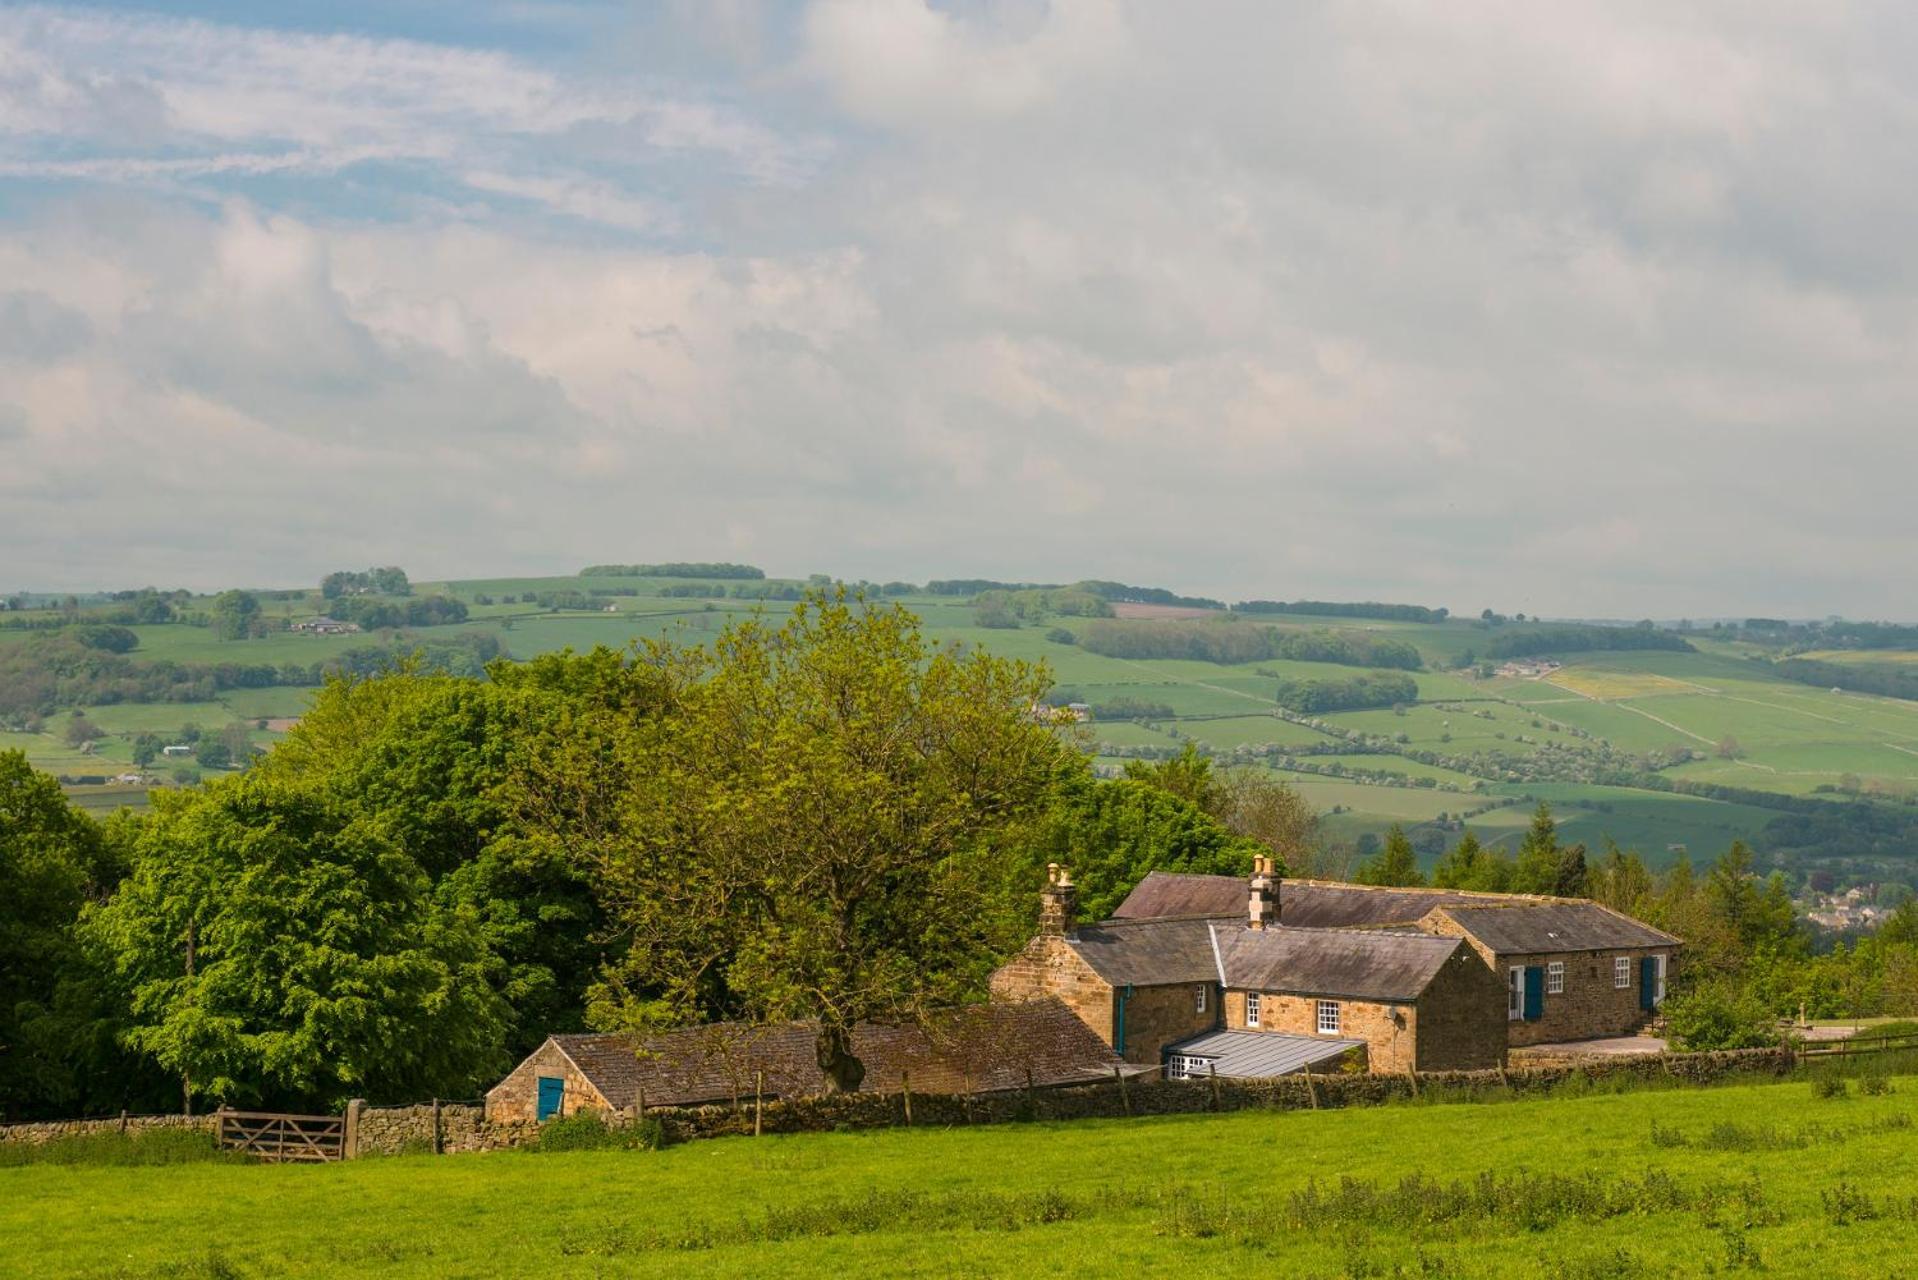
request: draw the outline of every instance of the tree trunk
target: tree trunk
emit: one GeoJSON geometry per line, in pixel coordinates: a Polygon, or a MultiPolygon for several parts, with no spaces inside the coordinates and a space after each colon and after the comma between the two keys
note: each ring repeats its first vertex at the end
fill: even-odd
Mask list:
{"type": "Polygon", "coordinates": [[[850,1028],[834,1023],[822,1022],[816,1043],[816,1060],[824,1076],[829,1093],[852,1093],[858,1090],[866,1073],[863,1063],[852,1054],[850,1028]]]}

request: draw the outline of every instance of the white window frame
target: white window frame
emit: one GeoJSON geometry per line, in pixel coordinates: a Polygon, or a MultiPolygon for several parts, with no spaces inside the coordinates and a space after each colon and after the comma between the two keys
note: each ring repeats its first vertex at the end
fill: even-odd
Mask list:
{"type": "Polygon", "coordinates": [[[1331,1000],[1318,1000],[1316,1006],[1316,1030],[1319,1035],[1340,1035],[1342,1020],[1340,1002],[1331,1000]]]}
{"type": "Polygon", "coordinates": [[[1546,964],[1545,995],[1564,995],[1565,989],[1566,964],[1562,961],[1553,961],[1546,964]]]}
{"type": "Polygon", "coordinates": [[[1508,966],[1508,1020],[1522,1020],[1524,1007],[1524,978],[1526,967],[1521,965],[1508,966]]]}
{"type": "Polygon", "coordinates": [[[1614,958],[1614,983],[1615,989],[1625,990],[1630,989],[1633,963],[1630,956],[1619,956],[1614,958]]]}
{"type": "Polygon", "coordinates": [[[1247,992],[1244,998],[1245,1002],[1245,1025],[1250,1028],[1259,1027],[1261,1023],[1262,1005],[1260,992],[1247,992]]]}
{"type": "Polygon", "coordinates": [[[1655,955],[1656,965],[1656,979],[1653,1002],[1655,1007],[1661,1005],[1665,999],[1668,967],[1668,957],[1663,954],[1655,955]]]}
{"type": "Polygon", "coordinates": [[[1189,1055],[1173,1054],[1168,1057],[1167,1074],[1170,1079],[1183,1080],[1202,1078],[1208,1074],[1212,1065],[1212,1059],[1189,1055]]]}
{"type": "Polygon", "coordinates": [[[1195,1012],[1202,1014],[1208,1011],[1208,994],[1207,983],[1195,984],[1195,1012]]]}

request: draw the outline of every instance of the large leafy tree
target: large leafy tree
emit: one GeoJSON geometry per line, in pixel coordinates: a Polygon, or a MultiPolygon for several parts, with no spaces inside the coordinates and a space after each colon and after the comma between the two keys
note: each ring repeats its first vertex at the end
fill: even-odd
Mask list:
{"type": "Polygon", "coordinates": [[[614,826],[581,843],[632,943],[606,983],[598,1019],[628,1023],[722,1015],[818,1020],[818,1063],[834,1089],[857,1089],[865,1070],[851,1050],[851,1029],[862,1020],[904,1021],[977,990],[995,959],[1017,940],[1023,896],[1010,837],[1038,817],[1071,749],[1030,714],[1049,684],[1043,668],[931,646],[906,612],[815,593],[777,630],[754,620],[729,628],[710,651],[648,646],[640,658],[656,688],[655,712],[630,723],[613,755],[634,762],[614,826]]]}
{"type": "Polygon", "coordinates": [[[133,871],[111,902],[90,915],[84,933],[110,964],[128,1008],[127,1044],[185,1082],[189,1098],[325,1106],[355,1093],[390,1099],[471,1094],[503,1069],[507,1009],[490,982],[492,962],[473,911],[436,904],[430,875],[374,819],[318,790],[259,773],[187,793],[156,793],[156,810],[138,833],[133,871]]]}
{"type": "Polygon", "coordinates": [[[1233,833],[1194,804],[1137,776],[1108,781],[1095,780],[1080,766],[1061,780],[1053,806],[1028,849],[1024,881],[1036,891],[1045,863],[1056,862],[1069,867],[1078,888],[1079,911],[1088,920],[1108,916],[1143,877],[1153,870],[1203,874],[1248,875],[1254,856],[1269,852],[1267,843],[1233,833]]]}
{"type": "Polygon", "coordinates": [[[98,1101],[100,1058],[110,1056],[110,1043],[102,1043],[83,956],[77,951],[71,931],[85,905],[107,893],[118,873],[109,846],[92,820],[68,804],[55,779],[31,768],[22,752],[0,752],[0,1114],[13,1115],[80,1109],[98,1101]]]}

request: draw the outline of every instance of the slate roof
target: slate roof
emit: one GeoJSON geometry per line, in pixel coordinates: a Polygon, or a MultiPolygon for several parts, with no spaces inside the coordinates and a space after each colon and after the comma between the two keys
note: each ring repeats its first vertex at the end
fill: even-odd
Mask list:
{"type": "Polygon", "coordinates": [[[1474,938],[1497,954],[1526,954],[1678,946],[1678,938],[1594,902],[1571,900],[1549,901],[1519,901],[1445,906],[1446,913],[1474,938]]]}
{"type": "Polygon", "coordinates": [[[1221,979],[1228,988],[1391,1002],[1417,1000],[1447,961],[1466,943],[1462,939],[1414,933],[1309,929],[1286,926],[1258,930],[1222,924],[1215,929],[1221,979]]]}
{"type": "Polygon", "coordinates": [[[1330,1065],[1352,1049],[1365,1047],[1363,1040],[1324,1038],[1293,1034],[1239,1030],[1216,1030],[1170,1045],[1167,1053],[1209,1059],[1218,1076],[1233,1078],[1264,1078],[1297,1072],[1308,1066],[1330,1065]]]}
{"type": "Polygon", "coordinates": [[[1218,973],[1211,937],[1211,920],[1203,918],[1163,920],[1115,921],[1078,927],[1066,940],[1103,980],[1115,986],[1128,984],[1147,985],[1216,981],[1218,973]]]}
{"type": "MultiPolygon", "coordinates": [[[[908,1070],[913,1090],[924,1093],[984,1093],[1025,1087],[1029,1068],[1034,1086],[1046,1087],[1109,1079],[1120,1058],[1058,999],[970,1006],[937,1016],[931,1029],[860,1024],[853,1032],[853,1050],[867,1068],[863,1090],[897,1092],[908,1070]]],[[[796,1022],[763,1026],[728,1023],[665,1032],[644,1038],[645,1056],[635,1052],[641,1041],[616,1034],[564,1034],[551,1037],[615,1109],[636,1103],[643,1086],[646,1106],[715,1103],[753,1096],[755,1073],[764,1070],[767,1096],[816,1096],[827,1091],[815,1059],[815,1023],[796,1022]]]]}
{"type": "MultiPolygon", "coordinates": [[[[1278,883],[1280,924],[1317,928],[1413,924],[1439,905],[1482,903],[1502,896],[1463,891],[1409,888],[1383,888],[1307,880],[1282,880],[1278,883]]],[[[1241,877],[1155,872],[1148,873],[1113,913],[1115,919],[1205,916],[1247,916],[1248,881],[1241,877]]]]}

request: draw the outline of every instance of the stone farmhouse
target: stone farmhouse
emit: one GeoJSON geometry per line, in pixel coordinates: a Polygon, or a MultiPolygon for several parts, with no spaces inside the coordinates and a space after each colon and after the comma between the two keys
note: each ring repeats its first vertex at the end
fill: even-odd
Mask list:
{"type": "Polygon", "coordinates": [[[1502,1066],[1509,1046],[1612,1037],[1638,1031],[1655,1012],[1680,940],[1591,901],[1573,899],[1278,880],[1271,860],[1260,858],[1250,878],[1150,873],[1107,921],[1081,926],[1074,919],[1075,891],[1067,871],[1054,867],[1044,892],[1039,933],[990,980],[996,1001],[1057,997],[1128,1064],[1165,1067],[1168,1075],[1266,1076],[1362,1061],[1374,1072],[1466,1070],[1502,1066]]]}
{"type": "MultiPolygon", "coordinates": [[[[750,1100],[815,1096],[828,1091],[815,1057],[815,1024],[797,1022],[765,1026],[725,1023],[669,1031],[642,1038],[609,1034],[552,1035],[487,1094],[485,1116],[495,1122],[541,1121],[582,1111],[620,1114],[636,1107],[734,1105],[750,1100]]],[[[1110,1081],[1116,1069],[1135,1075],[1103,1041],[1057,999],[1027,1003],[971,1006],[938,1014],[927,1027],[860,1024],[853,1032],[853,1050],[867,1068],[864,1091],[897,1092],[908,1083],[916,1094],[979,1094],[1110,1081]]]]}

